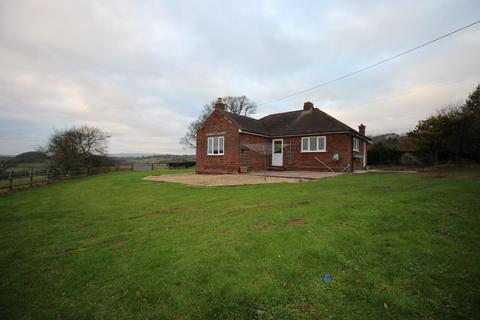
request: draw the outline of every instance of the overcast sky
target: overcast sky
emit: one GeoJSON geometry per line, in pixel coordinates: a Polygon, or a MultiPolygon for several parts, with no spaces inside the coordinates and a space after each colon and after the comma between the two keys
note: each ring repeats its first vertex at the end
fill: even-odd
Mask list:
{"type": "MultiPolygon", "coordinates": [[[[53,129],[85,124],[98,127],[112,134],[110,152],[192,153],[178,143],[188,124],[197,117],[203,105],[219,96],[245,95],[259,104],[337,77],[388,57],[480,19],[480,1],[443,0],[421,1],[236,1],[77,1],[42,1],[2,0],[0,4],[0,154],[15,154],[42,146],[53,129]]],[[[480,81],[480,24],[434,44],[373,69],[305,94],[259,107],[256,118],[271,113],[300,109],[306,100],[356,129],[359,123],[366,123],[368,134],[408,130],[421,119],[448,105],[461,103],[480,81]]]]}

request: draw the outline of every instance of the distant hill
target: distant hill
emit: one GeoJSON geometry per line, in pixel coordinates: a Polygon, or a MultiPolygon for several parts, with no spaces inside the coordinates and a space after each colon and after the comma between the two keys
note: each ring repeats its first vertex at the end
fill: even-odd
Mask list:
{"type": "MultiPolygon", "coordinates": [[[[153,163],[160,164],[164,164],[174,162],[188,162],[195,161],[195,155],[181,155],[165,154],[143,153],[118,153],[108,155],[108,157],[98,157],[99,165],[107,166],[110,165],[132,163],[145,163],[149,164],[153,163]]],[[[39,168],[48,167],[50,158],[45,153],[38,151],[30,151],[14,156],[0,157],[0,172],[14,168],[20,170],[23,168],[39,168]]]]}
{"type": "Polygon", "coordinates": [[[11,159],[15,157],[16,156],[8,155],[0,155],[0,161],[3,161],[11,159]]]}
{"type": "Polygon", "coordinates": [[[36,151],[32,151],[28,152],[22,153],[16,156],[15,155],[14,161],[17,163],[39,163],[44,162],[49,160],[49,158],[44,152],[36,151]]]}
{"type": "Polygon", "coordinates": [[[184,155],[162,154],[149,154],[121,153],[119,154],[110,154],[109,156],[124,162],[133,163],[131,162],[140,163],[161,163],[178,162],[191,161],[195,161],[195,155],[184,155]]]}
{"type": "Polygon", "coordinates": [[[150,153],[112,153],[114,154],[110,154],[107,156],[118,158],[135,158],[153,156],[158,156],[162,154],[150,153]]]}
{"type": "Polygon", "coordinates": [[[47,167],[49,158],[45,153],[37,151],[30,151],[28,152],[22,153],[14,157],[0,158],[0,172],[8,169],[9,168],[31,168],[36,167],[34,168],[47,167]]]}

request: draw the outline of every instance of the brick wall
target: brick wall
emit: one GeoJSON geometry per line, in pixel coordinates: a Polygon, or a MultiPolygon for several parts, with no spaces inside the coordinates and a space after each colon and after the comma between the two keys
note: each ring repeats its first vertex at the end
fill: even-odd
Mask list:
{"type": "Polygon", "coordinates": [[[232,122],[224,116],[223,112],[219,110],[215,110],[212,114],[206,121],[203,127],[197,132],[196,165],[196,169],[197,173],[237,173],[240,165],[240,157],[239,159],[240,149],[238,127],[232,122]],[[224,155],[207,155],[207,138],[216,136],[224,136],[224,155]]]}
{"type": "Polygon", "coordinates": [[[341,171],[351,163],[351,138],[349,134],[326,134],[326,152],[301,152],[301,137],[284,138],[284,144],[288,144],[284,149],[284,167],[290,170],[304,170],[327,171],[331,171],[316,159],[320,160],[335,171],[341,171]],[[294,146],[293,158],[290,154],[289,144],[293,144],[294,146]],[[334,153],[339,153],[339,160],[337,161],[332,158],[334,153]]]}
{"type": "Polygon", "coordinates": [[[366,168],[367,159],[365,158],[365,162],[364,163],[363,157],[365,157],[366,157],[367,153],[368,152],[364,152],[365,148],[367,147],[367,143],[361,140],[360,139],[359,146],[359,150],[358,152],[354,152],[354,155],[358,155],[362,157],[363,158],[361,159],[354,159],[354,170],[365,170],[366,168]]]}
{"type": "Polygon", "coordinates": [[[248,163],[246,162],[241,164],[242,166],[246,165],[248,167],[248,171],[252,171],[265,170],[271,166],[271,157],[268,151],[266,155],[261,151],[259,150],[256,151],[250,150],[249,151],[242,147],[243,144],[255,144],[259,147],[256,148],[261,148],[261,145],[264,145],[269,148],[271,147],[272,139],[248,134],[240,134],[240,142],[242,153],[249,154],[244,158],[248,158],[248,163]]]}
{"type": "MultiPolygon", "coordinates": [[[[264,145],[271,147],[272,139],[238,132],[238,127],[219,110],[215,110],[205,123],[204,127],[197,132],[197,173],[238,173],[241,165],[248,167],[248,171],[263,170],[272,166],[270,153],[266,156],[259,150],[255,151],[246,149],[241,145],[250,144],[264,145]],[[224,155],[207,155],[207,139],[214,136],[224,136],[224,155]]],[[[301,137],[289,137],[284,139],[283,167],[288,170],[306,170],[329,171],[326,167],[319,162],[317,158],[336,171],[341,171],[351,163],[352,155],[352,138],[350,134],[326,134],[326,152],[317,152],[311,153],[301,152],[301,137]],[[339,161],[333,159],[333,153],[339,153],[339,161]]],[[[354,159],[354,170],[360,170],[365,168],[363,159],[354,159]]],[[[360,139],[359,152],[354,153],[364,157],[365,143],[360,139]]]]}
{"type": "MultiPolygon", "coordinates": [[[[288,170],[302,170],[331,171],[319,162],[316,158],[320,160],[335,171],[342,171],[351,163],[352,153],[352,143],[350,134],[330,134],[326,135],[326,152],[312,152],[314,153],[301,152],[301,137],[293,137],[283,138],[284,142],[283,159],[283,167],[288,170]],[[332,158],[334,153],[339,153],[339,160],[337,161],[332,158]]],[[[249,160],[248,171],[261,170],[265,170],[265,162],[267,168],[272,166],[271,154],[266,157],[259,153],[250,151],[248,156],[249,160]]],[[[265,144],[271,147],[272,139],[256,136],[244,134],[240,134],[240,139],[241,143],[265,144]]],[[[359,170],[363,169],[363,160],[354,160],[354,169],[359,170]]],[[[364,143],[360,140],[360,152],[357,153],[363,156],[364,143]]]]}

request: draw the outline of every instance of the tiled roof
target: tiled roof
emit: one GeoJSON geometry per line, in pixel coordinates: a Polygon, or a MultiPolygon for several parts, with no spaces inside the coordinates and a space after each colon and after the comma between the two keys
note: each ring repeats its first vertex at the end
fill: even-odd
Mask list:
{"type": "Polygon", "coordinates": [[[256,119],[249,117],[234,114],[230,112],[224,111],[225,115],[234,122],[244,131],[260,134],[272,137],[320,133],[341,132],[352,132],[362,136],[358,131],[339,121],[317,108],[312,109],[272,114],[260,119],[256,119]]]}
{"type": "Polygon", "coordinates": [[[226,116],[240,127],[240,129],[253,133],[255,133],[265,135],[269,135],[262,121],[249,117],[235,114],[230,112],[224,111],[223,111],[226,116]]]}

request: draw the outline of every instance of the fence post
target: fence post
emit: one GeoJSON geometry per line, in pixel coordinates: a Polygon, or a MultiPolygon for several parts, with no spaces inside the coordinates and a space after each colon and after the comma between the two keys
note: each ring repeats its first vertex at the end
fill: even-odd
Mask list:
{"type": "Polygon", "coordinates": [[[33,187],[33,168],[30,168],[30,187],[33,187]]]}
{"type": "Polygon", "coordinates": [[[12,191],[13,191],[13,180],[12,171],[10,171],[9,174],[9,190],[12,191]]]}
{"type": "Polygon", "coordinates": [[[152,172],[154,169],[154,164],[152,162],[151,167],[152,172]]]}
{"type": "Polygon", "coordinates": [[[134,169],[134,164],[132,162],[131,167],[131,171],[135,170],[134,169]]]}
{"type": "Polygon", "coordinates": [[[49,182],[49,169],[47,169],[46,176],[47,174],[46,183],[48,186],[49,182]]]}

